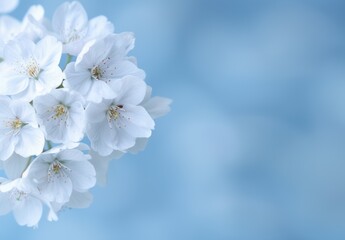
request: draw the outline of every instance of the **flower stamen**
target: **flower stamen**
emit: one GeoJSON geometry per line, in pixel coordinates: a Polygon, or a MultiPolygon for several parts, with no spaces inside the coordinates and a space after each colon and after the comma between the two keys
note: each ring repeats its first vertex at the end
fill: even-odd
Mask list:
{"type": "Polygon", "coordinates": [[[96,66],[92,68],[91,71],[91,75],[94,79],[99,80],[101,79],[103,75],[102,70],[99,66],[96,66]]]}

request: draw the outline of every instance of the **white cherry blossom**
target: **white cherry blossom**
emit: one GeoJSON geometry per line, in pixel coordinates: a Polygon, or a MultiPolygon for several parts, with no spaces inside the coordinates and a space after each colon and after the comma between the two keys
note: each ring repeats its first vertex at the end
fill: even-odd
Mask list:
{"type": "Polygon", "coordinates": [[[57,87],[61,84],[63,76],[59,65],[62,47],[60,43],[53,37],[48,36],[41,40],[36,44],[30,40],[25,38],[20,38],[9,42],[4,48],[4,61],[1,65],[0,80],[0,94],[5,95],[10,95],[14,98],[23,100],[30,101],[37,96],[45,94],[57,87]]]}
{"type": "Polygon", "coordinates": [[[23,226],[24,225],[31,227],[37,226],[38,223],[41,218],[43,209],[42,201],[40,198],[40,194],[37,188],[34,187],[30,184],[24,179],[19,178],[14,180],[10,181],[3,179],[0,180],[0,215],[3,215],[13,211],[13,214],[18,224],[23,226]]]}
{"type": "Polygon", "coordinates": [[[147,138],[151,136],[151,131],[154,127],[154,121],[143,107],[138,105],[141,103],[145,96],[146,90],[146,84],[141,80],[133,76],[129,76],[112,83],[112,87],[118,96],[116,98],[109,100],[103,100],[100,104],[90,103],[86,110],[88,124],[86,132],[91,142],[91,147],[102,156],[106,156],[111,154],[113,150],[125,151],[134,146],[136,138],[143,137],[147,138]]]}
{"type": "Polygon", "coordinates": [[[106,17],[100,16],[93,18],[89,20],[86,12],[81,3],[77,1],[65,2],[58,7],[54,13],[50,27],[45,26],[34,19],[32,21],[41,31],[42,36],[50,35],[54,36],[63,43],[63,53],[67,53],[74,56],[78,55],[85,44],[89,41],[102,38],[114,32],[114,27],[112,23],[108,21],[106,17]]]}
{"type": "Polygon", "coordinates": [[[122,78],[129,75],[137,76],[143,79],[145,75],[144,71],[140,69],[131,61],[126,57],[127,53],[134,47],[134,36],[130,33],[110,35],[103,39],[87,43],[77,58],[75,62],[70,63],[65,70],[66,80],[63,82],[65,87],[79,92],[84,96],[87,101],[99,103],[103,98],[108,99],[114,98],[115,94],[110,85],[111,82],[122,78]]]}
{"type": "Polygon", "coordinates": [[[44,145],[44,134],[38,127],[33,107],[28,103],[21,101],[10,100],[9,98],[4,97],[0,99],[0,160],[6,160],[15,152],[24,157],[28,157],[32,155],[37,155],[41,153],[44,145]]]}
{"type": "Polygon", "coordinates": [[[84,192],[93,187],[96,182],[95,170],[91,163],[89,162],[90,156],[77,149],[53,149],[39,155],[31,164],[25,173],[25,176],[37,184],[43,196],[51,202],[64,203],[69,201],[73,191],[84,192]]]}
{"type": "Polygon", "coordinates": [[[46,139],[58,143],[78,142],[82,139],[84,135],[85,119],[84,100],[80,94],[62,89],[56,89],[58,90],[53,90],[48,94],[36,97],[33,102],[33,104],[36,110],[39,124],[45,133],[46,139]]]}
{"type": "Polygon", "coordinates": [[[15,39],[16,37],[21,36],[35,41],[39,33],[37,27],[34,26],[29,19],[33,19],[38,22],[42,22],[44,18],[44,8],[40,5],[34,5],[29,8],[22,21],[20,21],[13,17],[6,15],[0,16],[0,58],[3,58],[3,49],[5,45],[11,40],[15,39]]]}

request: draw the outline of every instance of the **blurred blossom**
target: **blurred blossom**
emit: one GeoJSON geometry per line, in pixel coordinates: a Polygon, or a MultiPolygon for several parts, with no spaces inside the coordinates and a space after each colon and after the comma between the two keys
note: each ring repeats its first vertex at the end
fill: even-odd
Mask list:
{"type": "Polygon", "coordinates": [[[0,13],[8,13],[12,11],[18,6],[19,0],[0,0],[0,13]]]}

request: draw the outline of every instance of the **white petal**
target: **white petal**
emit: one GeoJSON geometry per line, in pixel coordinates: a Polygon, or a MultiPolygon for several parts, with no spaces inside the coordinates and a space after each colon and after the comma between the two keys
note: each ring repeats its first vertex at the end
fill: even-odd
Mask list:
{"type": "Polygon", "coordinates": [[[170,105],[172,102],[172,100],[167,98],[161,97],[153,97],[143,104],[142,105],[147,111],[151,116],[151,117],[155,119],[156,118],[161,117],[167,114],[170,110],[170,105]]]}
{"type": "Polygon", "coordinates": [[[73,191],[69,202],[65,205],[70,208],[88,208],[91,204],[93,200],[93,197],[91,193],[89,192],[81,192],[73,191]]]}
{"type": "Polygon", "coordinates": [[[108,167],[111,160],[120,158],[124,153],[119,151],[115,151],[111,154],[110,155],[105,157],[101,156],[96,152],[95,151],[91,151],[90,153],[91,155],[91,159],[90,161],[91,163],[94,167],[96,172],[97,184],[99,184],[101,186],[105,186],[107,181],[108,167]]]}
{"type": "Polygon", "coordinates": [[[8,136],[1,136],[0,139],[0,159],[3,160],[7,160],[12,154],[14,150],[14,144],[15,144],[12,138],[13,137],[6,135],[8,136]]]}
{"type": "Polygon", "coordinates": [[[125,107],[125,111],[121,114],[125,116],[126,120],[127,119],[129,118],[129,122],[140,127],[150,129],[154,129],[154,126],[155,124],[152,118],[151,117],[143,107],[141,106],[126,105],[125,107]]]}
{"type": "Polygon", "coordinates": [[[34,55],[40,66],[43,69],[50,65],[58,66],[61,58],[62,50],[62,43],[58,42],[56,38],[51,36],[46,36],[46,37],[39,41],[36,46],[34,53],[34,55]]]}
{"type": "Polygon", "coordinates": [[[13,95],[21,92],[27,88],[29,84],[29,80],[27,77],[23,76],[22,75],[15,72],[11,72],[7,71],[0,72],[0,94],[3,95],[13,95]]]}
{"type": "Polygon", "coordinates": [[[29,39],[24,37],[19,37],[21,38],[15,38],[17,39],[11,41],[7,44],[6,45],[4,49],[4,57],[5,61],[11,64],[16,64],[21,63],[25,60],[31,58],[34,52],[35,48],[35,43],[29,39]]]}
{"type": "Polygon", "coordinates": [[[12,209],[13,207],[12,201],[11,201],[9,193],[1,193],[0,191],[0,215],[4,215],[9,213],[12,209]]]}
{"type": "Polygon", "coordinates": [[[60,33],[64,33],[68,30],[71,31],[79,31],[87,24],[88,20],[87,14],[85,10],[79,2],[75,1],[73,2],[66,2],[62,4],[58,7],[54,13],[52,20],[52,24],[54,31],[60,33]]]}
{"type": "Polygon", "coordinates": [[[29,227],[32,227],[37,225],[41,217],[42,213],[42,203],[37,199],[29,196],[25,201],[24,203],[19,205],[13,209],[13,213],[16,220],[19,225],[25,225],[29,227]]]}
{"type": "Polygon", "coordinates": [[[48,155],[44,156],[43,154],[41,155],[32,161],[28,168],[23,175],[23,177],[26,177],[30,179],[39,184],[42,183],[44,183],[47,179],[47,175],[49,168],[50,165],[53,160],[50,155],[46,156],[48,155]],[[46,159],[50,159],[50,162],[47,162],[43,160],[48,160],[46,159]]]}
{"type": "Polygon", "coordinates": [[[77,149],[67,149],[58,153],[57,157],[62,160],[75,161],[85,161],[91,158],[90,157],[90,156],[77,149]]]}
{"type": "Polygon", "coordinates": [[[18,6],[19,0],[0,0],[0,13],[7,13],[12,11],[18,6]]]}
{"type": "Polygon", "coordinates": [[[93,18],[89,21],[88,28],[88,32],[86,38],[89,39],[100,39],[114,32],[114,28],[113,24],[109,21],[108,21],[106,17],[102,16],[98,16],[98,17],[93,18]]]}
{"type": "Polygon", "coordinates": [[[95,123],[100,122],[105,120],[106,118],[107,111],[109,107],[107,103],[106,105],[106,101],[102,101],[104,102],[98,103],[100,104],[90,103],[86,109],[86,116],[88,120],[89,123],[95,123]]]}
{"type": "Polygon", "coordinates": [[[52,89],[58,87],[61,83],[63,79],[63,77],[62,70],[57,66],[52,66],[46,69],[45,69],[40,73],[38,81],[46,88],[42,92],[46,93],[50,91],[52,89]]]}
{"type": "Polygon", "coordinates": [[[120,61],[116,63],[116,71],[114,77],[119,78],[117,79],[123,78],[129,75],[137,77],[141,79],[145,79],[146,75],[144,71],[143,70],[138,68],[135,64],[128,60],[123,59],[125,60],[121,61],[120,61]]]}
{"type": "Polygon", "coordinates": [[[88,17],[86,12],[80,3],[76,1],[70,3],[66,2],[59,6],[55,12],[53,16],[52,25],[53,28],[56,33],[60,34],[60,38],[64,44],[64,49],[63,51],[72,55],[77,55],[80,51],[83,45],[83,41],[80,41],[80,36],[85,35],[87,30],[88,17]],[[74,36],[77,35],[78,37],[74,36]]]}
{"type": "Polygon", "coordinates": [[[147,90],[146,84],[144,81],[136,77],[132,76],[128,76],[118,81],[112,81],[110,84],[111,86],[117,94],[116,101],[119,103],[124,104],[128,104],[137,105],[142,102],[146,94],[146,88],[147,90]]]}
{"type": "Polygon", "coordinates": [[[0,118],[1,120],[5,120],[12,116],[12,117],[16,117],[11,114],[13,114],[12,110],[9,106],[11,101],[10,100],[8,97],[5,97],[1,96],[0,99],[0,107],[1,109],[0,114],[0,118]]]}
{"type": "Polygon", "coordinates": [[[148,138],[137,138],[136,141],[135,145],[132,148],[128,149],[128,152],[135,154],[145,149],[146,146],[148,141],[148,138]]]}
{"type": "Polygon", "coordinates": [[[13,179],[20,178],[28,163],[28,159],[26,158],[21,157],[21,156],[14,153],[8,160],[3,162],[4,168],[6,174],[9,179],[13,179]]]}
{"type": "Polygon", "coordinates": [[[113,140],[115,137],[116,133],[116,129],[111,129],[108,124],[107,121],[101,121],[103,122],[96,123],[88,126],[86,131],[87,135],[91,142],[91,147],[102,156],[106,156],[111,154],[113,150],[112,146],[113,140]]]}
{"type": "Polygon", "coordinates": [[[55,201],[59,203],[64,203],[69,201],[72,191],[72,183],[70,179],[71,178],[65,177],[67,178],[60,177],[54,176],[56,177],[52,177],[51,181],[47,182],[41,186],[42,195],[48,199],[50,201],[55,201]]]}
{"type": "Polygon", "coordinates": [[[38,113],[39,114],[43,114],[41,113],[46,112],[47,108],[57,105],[59,102],[58,100],[51,95],[50,94],[46,94],[46,95],[39,96],[34,99],[33,102],[34,107],[38,113]]]}
{"type": "Polygon", "coordinates": [[[91,102],[100,103],[104,97],[105,100],[106,99],[111,99],[116,97],[116,96],[115,92],[104,82],[102,81],[93,80],[93,82],[89,91],[87,95],[86,96],[86,100],[91,102]]]}
{"type": "Polygon", "coordinates": [[[88,93],[91,87],[92,83],[90,71],[86,70],[80,70],[76,71],[74,62],[70,62],[72,63],[68,64],[64,72],[66,76],[66,80],[63,83],[64,87],[74,90],[80,93],[84,96],[88,93]]]}
{"type": "Polygon", "coordinates": [[[101,64],[102,60],[106,59],[110,51],[113,44],[114,43],[106,41],[103,39],[101,39],[97,41],[96,40],[90,41],[86,43],[76,60],[76,68],[79,69],[90,69],[96,65],[101,64]]]}
{"type": "Polygon", "coordinates": [[[32,155],[36,155],[40,154],[43,150],[43,149],[45,142],[44,136],[42,131],[38,128],[33,128],[27,125],[23,127],[20,131],[20,136],[17,144],[15,147],[15,152],[24,157],[28,157],[32,155]]]}
{"type": "Polygon", "coordinates": [[[12,110],[14,116],[18,117],[21,121],[25,123],[29,123],[32,126],[37,127],[37,125],[35,117],[35,113],[33,108],[29,103],[22,101],[12,101],[10,104],[10,106],[12,110]]]}
{"type": "Polygon", "coordinates": [[[96,174],[95,170],[93,166],[90,162],[86,161],[77,161],[79,162],[73,161],[65,161],[65,166],[71,169],[70,176],[73,185],[73,189],[77,191],[83,191],[87,190],[91,188],[95,185],[96,181],[96,174]]]}
{"type": "Polygon", "coordinates": [[[125,58],[127,53],[134,48],[134,43],[135,41],[134,34],[130,32],[121,32],[123,33],[115,34],[109,36],[110,39],[113,43],[113,47],[111,53],[111,57],[116,59],[121,60],[125,58]]]}
{"type": "Polygon", "coordinates": [[[114,149],[122,151],[125,151],[135,145],[135,137],[134,137],[126,131],[123,129],[118,129],[116,133],[117,133],[115,137],[111,143],[112,143],[113,150],[114,149]]]}

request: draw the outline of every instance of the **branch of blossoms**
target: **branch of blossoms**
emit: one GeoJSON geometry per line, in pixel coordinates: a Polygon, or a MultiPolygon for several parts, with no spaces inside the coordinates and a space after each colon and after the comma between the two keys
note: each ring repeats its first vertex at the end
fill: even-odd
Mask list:
{"type": "MultiPolygon", "coordinates": [[[[170,111],[171,99],[151,96],[152,88],[146,84],[144,71],[138,67],[136,59],[128,54],[134,47],[135,40],[133,34],[128,32],[115,33],[113,25],[106,17],[100,16],[89,19],[85,10],[79,2],[74,1],[61,4],[54,13],[51,21],[45,17],[43,7],[39,5],[32,6],[22,20],[18,20],[8,15],[0,15],[0,167],[5,174],[0,179],[0,216],[12,212],[18,224],[33,227],[37,226],[42,216],[44,208],[48,209],[48,221],[56,221],[61,210],[65,208],[87,208],[92,202],[91,190],[96,184],[105,185],[109,162],[122,156],[127,152],[136,153],[144,149],[155,125],[154,119],[162,116],[170,111]]],[[[18,0],[0,0],[0,14],[7,14],[17,7],[18,0]]]]}

